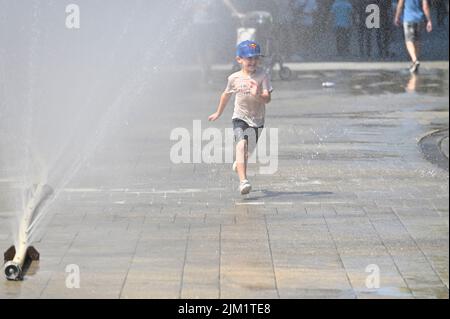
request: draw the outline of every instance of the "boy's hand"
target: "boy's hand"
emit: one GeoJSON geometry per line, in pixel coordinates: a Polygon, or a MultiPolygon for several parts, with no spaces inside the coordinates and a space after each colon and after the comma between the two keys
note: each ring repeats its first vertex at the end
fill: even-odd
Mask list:
{"type": "Polygon", "coordinates": [[[211,121],[216,121],[220,116],[220,114],[216,112],[216,113],[213,114],[208,117],[208,120],[211,121]]]}
{"type": "Polygon", "coordinates": [[[260,88],[257,81],[256,81],[252,79],[248,82],[250,82],[250,94],[255,97],[260,95],[260,88]]]}
{"type": "Polygon", "coordinates": [[[271,102],[271,93],[269,91],[265,90],[263,90],[265,91],[261,93],[260,97],[265,104],[267,104],[271,102]]]}

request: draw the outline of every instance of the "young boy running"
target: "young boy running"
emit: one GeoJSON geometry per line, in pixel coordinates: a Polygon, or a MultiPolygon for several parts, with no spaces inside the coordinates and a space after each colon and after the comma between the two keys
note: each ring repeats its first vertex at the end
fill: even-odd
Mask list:
{"type": "Polygon", "coordinates": [[[233,128],[236,144],[236,160],[233,165],[233,170],[237,171],[240,181],[240,193],[244,195],[248,194],[252,188],[250,183],[247,178],[247,166],[249,150],[253,151],[264,125],[265,117],[265,105],[271,101],[271,92],[273,91],[269,76],[263,69],[258,68],[259,60],[262,55],[260,46],[255,41],[244,41],[237,46],[236,59],[242,69],[228,77],[228,84],[221,96],[217,111],[213,114],[209,116],[209,121],[215,121],[221,116],[232,95],[236,93],[234,112],[232,118],[233,128]]]}

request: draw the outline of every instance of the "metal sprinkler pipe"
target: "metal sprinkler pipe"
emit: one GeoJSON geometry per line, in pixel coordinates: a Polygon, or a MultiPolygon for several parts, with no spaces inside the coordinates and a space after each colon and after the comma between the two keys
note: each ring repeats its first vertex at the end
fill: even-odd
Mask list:
{"type": "MultiPolygon", "coordinates": [[[[23,276],[23,266],[30,248],[29,235],[30,232],[29,227],[32,223],[34,218],[42,207],[43,202],[53,193],[53,189],[49,185],[38,184],[36,187],[25,209],[22,219],[20,220],[17,247],[15,247],[15,255],[13,260],[7,261],[4,267],[5,275],[8,280],[21,280],[23,276]]],[[[36,252],[37,256],[40,255],[36,252]]]]}

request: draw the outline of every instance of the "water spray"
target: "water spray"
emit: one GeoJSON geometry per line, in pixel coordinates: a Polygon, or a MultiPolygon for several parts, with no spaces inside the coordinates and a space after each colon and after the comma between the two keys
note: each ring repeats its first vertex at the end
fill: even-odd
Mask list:
{"type": "Polygon", "coordinates": [[[9,280],[22,280],[23,276],[23,266],[27,258],[31,260],[39,260],[39,254],[35,248],[30,246],[30,235],[34,221],[39,214],[39,211],[42,210],[44,202],[48,199],[53,192],[53,189],[48,185],[39,184],[35,188],[29,200],[24,213],[19,223],[19,229],[17,247],[13,246],[5,252],[5,266],[4,266],[6,278],[9,280]]]}

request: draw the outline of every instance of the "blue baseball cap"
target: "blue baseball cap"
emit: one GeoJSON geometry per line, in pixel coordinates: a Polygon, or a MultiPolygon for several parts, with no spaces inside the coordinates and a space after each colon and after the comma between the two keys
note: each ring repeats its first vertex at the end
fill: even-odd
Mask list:
{"type": "Polygon", "coordinates": [[[262,56],[260,47],[256,42],[247,40],[242,42],[237,46],[236,55],[242,58],[244,58],[257,57],[262,56]]]}

